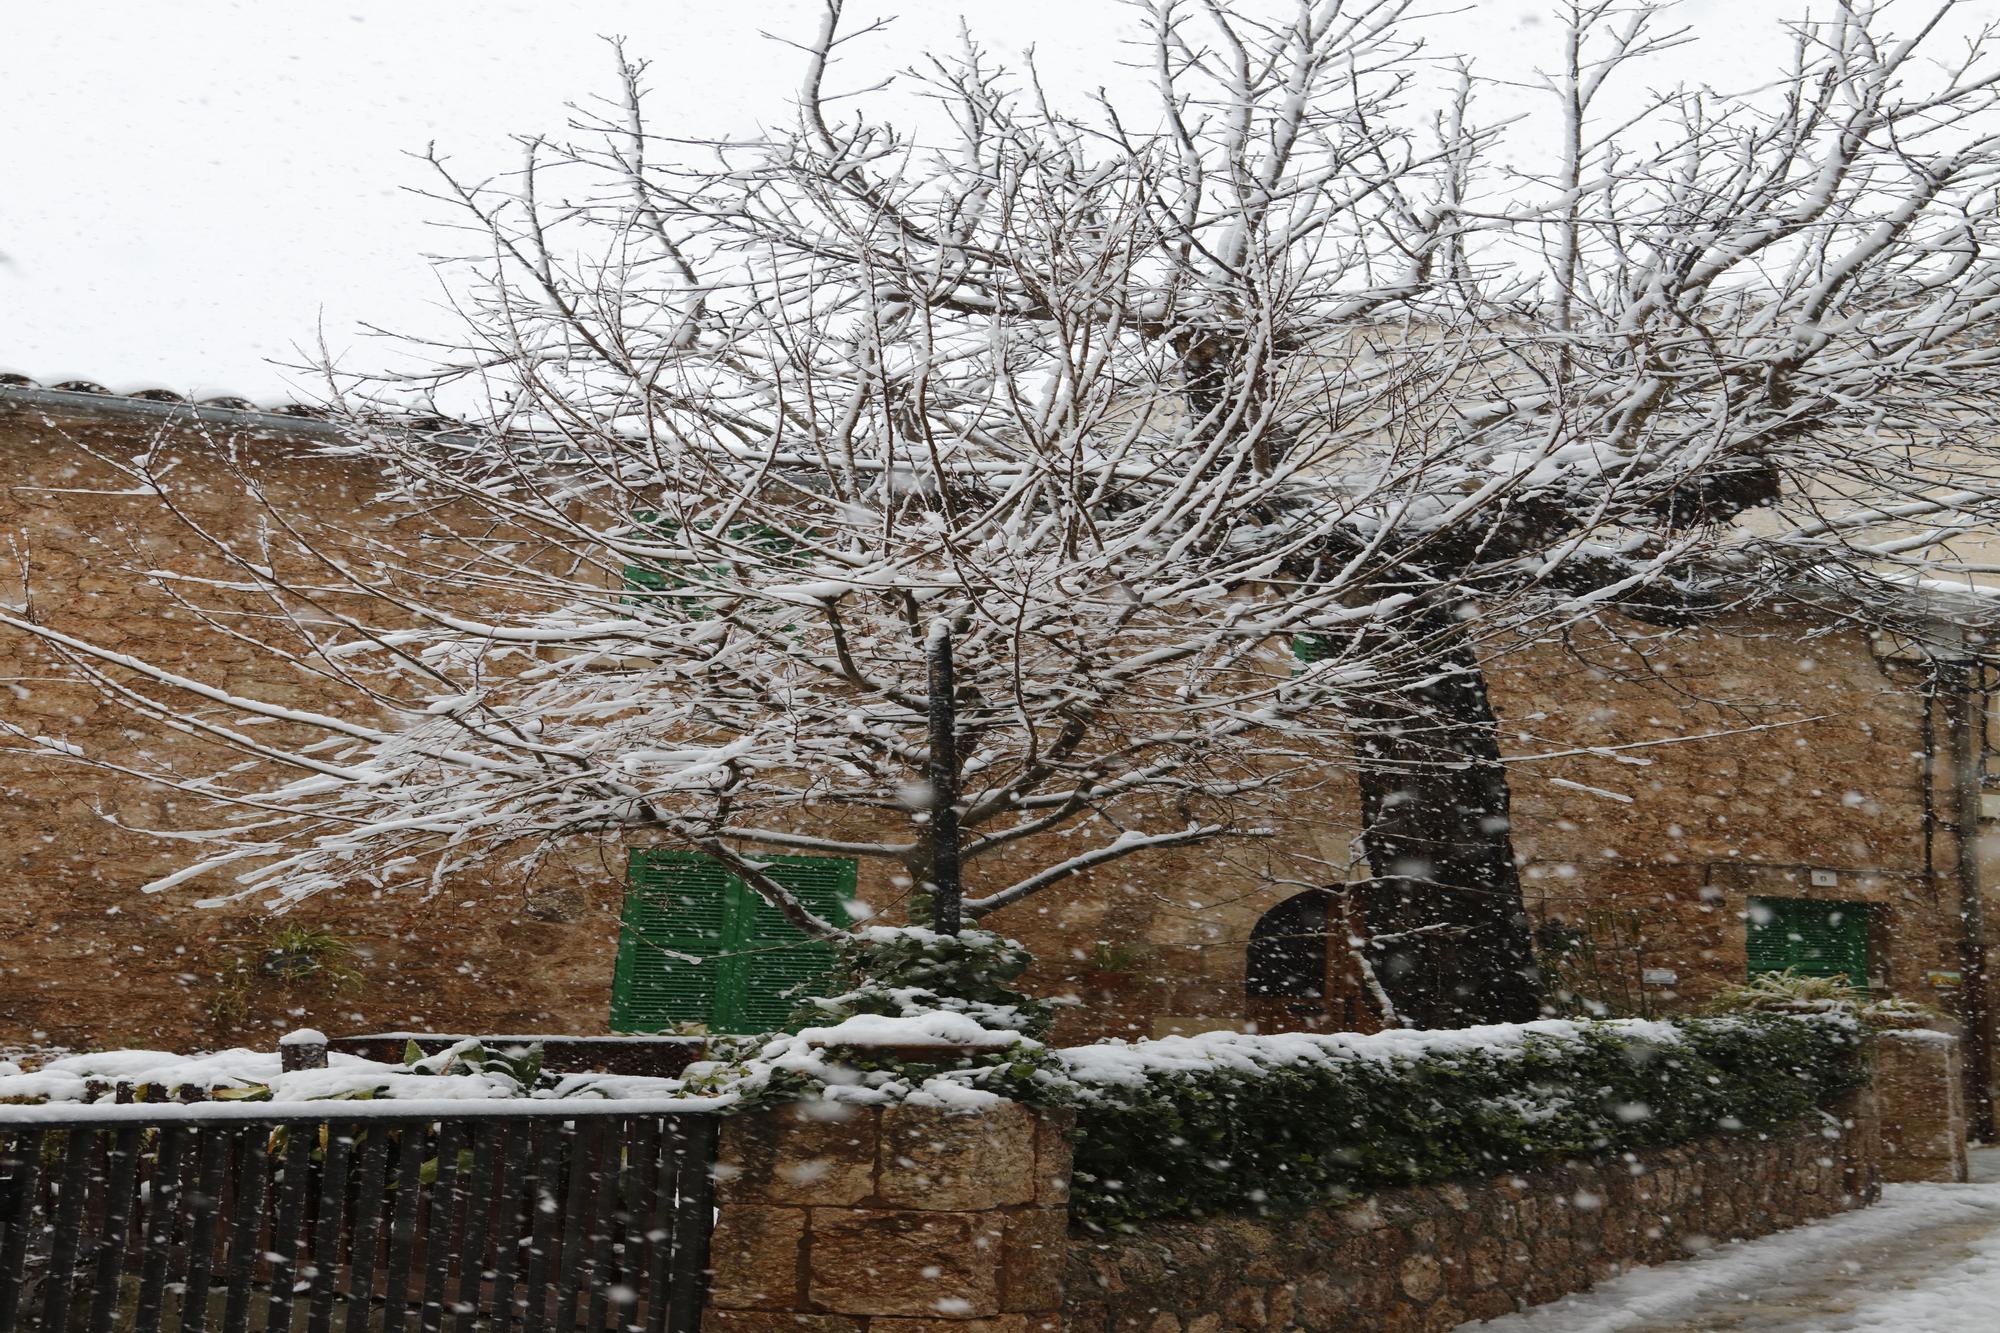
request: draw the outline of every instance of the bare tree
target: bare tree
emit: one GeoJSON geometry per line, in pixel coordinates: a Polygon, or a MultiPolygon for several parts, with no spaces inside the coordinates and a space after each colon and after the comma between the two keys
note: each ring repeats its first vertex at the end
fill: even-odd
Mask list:
{"type": "MultiPolygon", "coordinates": [[[[1981,37],[1950,63],[1920,67],[1940,20],[1893,41],[1873,7],[1797,24],[1790,71],[1754,97],[1678,90],[1602,114],[1642,58],[1678,41],[1650,7],[1572,4],[1552,88],[1566,129],[1548,177],[1490,169],[1502,133],[1474,126],[1470,74],[1426,123],[1406,110],[1420,69],[1407,0],[1254,5],[1138,0],[1152,98],[1064,100],[971,42],[910,72],[938,132],[898,129],[881,87],[836,97],[842,4],[828,0],[791,130],[727,144],[662,137],[643,118],[644,65],[619,54],[622,95],[499,180],[467,181],[435,157],[440,192],[478,244],[452,264],[464,339],[419,345],[418,373],[337,383],[354,456],[383,469],[403,537],[323,541],[306,515],[276,516],[295,571],[203,532],[286,620],[273,660],[354,693],[366,708],[309,715],[229,693],[14,616],[133,709],[243,752],[242,766],[174,781],[227,810],[193,872],[240,865],[243,891],[296,896],[367,873],[388,882],[540,857],[570,837],[631,832],[720,857],[805,929],[831,930],[758,867],[760,849],[884,858],[924,884],[925,640],[942,623],[957,641],[963,826],[975,917],[1130,855],[1272,832],[1262,813],[1314,790],[1342,754],[1359,781],[1374,969],[1405,1018],[1433,1024],[1533,1016],[1538,995],[1510,839],[1507,782],[1481,662],[1537,635],[1613,609],[1672,626],[1767,594],[1861,601],[1886,581],[1984,571],[1975,547],[2000,510],[1985,416],[2000,397],[1994,345],[1996,108],[1981,37]],[[433,432],[372,423],[416,404],[457,423],[433,432]]],[[[172,483],[144,460],[112,460],[171,501],[172,483]]]]}

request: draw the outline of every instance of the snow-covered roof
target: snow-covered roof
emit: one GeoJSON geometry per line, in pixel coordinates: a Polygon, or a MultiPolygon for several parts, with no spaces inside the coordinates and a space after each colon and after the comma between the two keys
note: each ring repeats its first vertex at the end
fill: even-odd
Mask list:
{"type": "MultiPolygon", "coordinates": [[[[92,380],[68,379],[47,385],[18,372],[0,372],[0,405],[12,404],[64,413],[162,422],[207,423],[303,437],[331,437],[342,433],[328,409],[312,403],[294,402],[260,405],[240,396],[222,395],[195,400],[170,389],[155,387],[114,389],[92,380]]],[[[385,423],[410,432],[464,430],[465,424],[448,418],[413,414],[385,423]]]]}

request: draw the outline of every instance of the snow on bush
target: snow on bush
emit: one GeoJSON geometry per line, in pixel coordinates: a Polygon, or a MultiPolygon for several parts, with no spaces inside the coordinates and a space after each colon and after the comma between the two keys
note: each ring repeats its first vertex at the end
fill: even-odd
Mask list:
{"type": "Polygon", "coordinates": [[[1863,1077],[1862,1027],[1848,1014],[1752,1015],[1653,1022],[1557,1020],[1441,1031],[1251,1036],[1228,1032],[1057,1051],[1065,1093],[1078,1107],[1077,1167],[1072,1196],[1075,1216],[1095,1226],[1120,1226],[1148,1218],[1303,1206],[1378,1187],[1516,1170],[1556,1156],[1595,1156],[1734,1132],[1769,1132],[1799,1123],[1863,1077]]]}
{"type": "Polygon", "coordinates": [[[210,1054],[186,1055],[150,1050],[123,1050],[78,1054],[51,1060],[34,1072],[21,1072],[18,1066],[0,1063],[0,1103],[79,1102],[104,1099],[120,1083],[169,1101],[186,1088],[198,1088],[215,1100],[239,1102],[390,1099],[465,1100],[534,1097],[662,1098],[686,1095],[678,1080],[595,1074],[558,1075],[542,1069],[539,1044],[490,1052],[476,1039],[468,1039],[426,1058],[412,1048],[403,1063],[387,1063],[330,1051],[325,1068],[283,1071],[279,1052],[234,1048],[210,1054]]]}
{"type": "Polygon", "coordinates": [[[836,996],[804,999],[792,1017],[797,1025],[841,1024],[846,1035],[830,1039],[835,1044],[893,1045],[901,1041],[936,1040],[911,1033],[895,1039],[880,1035],[893,1029],[846,1026],[857,1016],[874,1015],[930,1021],[940,1014],[956,1014],[966,1021],[955,1028],[973,1046],[1008,1045],[1012,1039],[1044,1037],[1053,1022],[1052,1003],[1023,994],[1013,984],[1032,962],[1032,955],[1017,941],[984,930],[968,929],[952,935],[912,926],[870,926],[834,941],[852,988],[836,996]],[[872,1040],[857,1042],[852,1038],[866,1030],[878,1033],[872,1040]],[[1007,1041],[990,1036],[1011,1033],[1007,1041]]]}

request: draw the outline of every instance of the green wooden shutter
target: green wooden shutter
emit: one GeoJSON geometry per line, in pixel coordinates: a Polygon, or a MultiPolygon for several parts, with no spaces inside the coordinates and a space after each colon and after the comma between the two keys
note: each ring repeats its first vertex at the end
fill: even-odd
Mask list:
{"type": "MultiPolygon", "coordinates": [[[[631,885],[613,993],[613,1028],[623,1031],[658,1030],[678,1022],[698,1022],[719,1033],[763,1033],[782,1029],[800,994],[831,976],[835,959],[831,945],[803,934],[736,876],[709,857],[691,853],[639,850],[630,855],[631,885]]],[[[853,860],[783,856],[758,858],[768,874],[824,919],[845,926],[857,880],[853,860]]]]}
{"type": "Polygon", "coordinates": [[[628,892],[622,921],[613,992],[612,1027],[618,1031],[657,1031],[682,1023],[710,1023],[723,983],[721,959],[728,932],[728,875],[713,858],[692,853],[636,848],[628,856],[628,892]]]}
{"type": "MultiPolygon", "coordinates": [[[[784,919],[779,911],[747,887],[740,885],[749,917],[740,991],[740,1008],[735,1016],[746,1032],[772,1031],[781,1029],[798,1000],[816,985],[833,979],[835,956],[830,944],[808,937],[784,919]]],[[[835,924],[846,925],[849,920],[847,905],[855,896],[856,862],[831,858],[771,857],[759,859],[767,874],[798,897],[814,913],[835,924]]]]}
{"type": "Polygon", "coordinates": [[[1856,987],[1866,987],[1868,976],[1868,906],[1861,903],[1771,898],[1749,899],[1749,922],[1746,940],[1750,974],[1779,971],[1789,968],[1804,976],[1842,977],[1856,987]]]}
{"type": "Polygon", "coordinates": [[[1317,634],[1298,634],[1291,639],[1291,652],[1300,665],[1308,665],[1331,658],[1334,654],[1334,649],[1325,636],[1317,634]]]}
{"type": "MultiPolygon", "coordinates": [[[[707,565],[681,564],[670,569],[656,565],[627,564],[620,573],[626,589],[632,593],[655,594],[706,587],[731,575],[730,563],[707,565]]],[[[802,567],[804,559],[797,536],[763,524],[736,524],[730,529],[731,537],[757,551],[762,558],[780,566],[802,567]]],[[[637,515],[633,535],[667,539],[681,531],[678,523],[647,510],[637,515]]],[[[674,599],[691,619],[707,619],[714,613],[701,597],[692,595],[674,599]]]]}

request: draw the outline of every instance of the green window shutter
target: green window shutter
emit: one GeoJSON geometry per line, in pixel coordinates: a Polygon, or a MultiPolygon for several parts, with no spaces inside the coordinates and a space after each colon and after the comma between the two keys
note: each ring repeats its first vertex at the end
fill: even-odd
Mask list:
{"type": "MultiPolygon", "coordinates": [[[[655,1031],[681,1023],[701,1023],[718,1033],[759,1033],[780,1030],[802,991],[830,976],[835,961],[831,945],[806,936],[714,858],[695,853],[639,849],[628,856],[628,892],[613,987],[612,1026],[617,1031],[655,1031]]],[[[856,862],[831,858],[761,857],[767,872],[825,919],[845,926],[856,883],[856,862]]]]}
{"type": "Polygon", "coordinates": [[[1750,974],[1779,971],[1789,968],[1803,976],[1842,977],[1854,986],[1866,987],[1868,976],[1868,906],[1861,903],[1771,898],[1749,899],[1749,922],[1746,940],[1750,974]]]}
{"type": "Polygon", "coordinates": [[[1298,634],[1291,639],[1291,650],[1295,659],[1302,665],[1309,665],[1329,658],[1334,655],[1333,649],[1324,636],[1317,634],[1298,634]]]}
{"type": "MultiPolygon", "coordinates": [[[[634,594],[661,594],[686,589],[697,590],[728,579],[733,571],[730,563],[707,565],[682,564],[669,568],[656,565],[628,564],[620,570],[626,590],[634,594]]],[[[780,566],[801,567],[805,562],[797,536],[763,524],[736,524],[730,530],[731,538],[756,552],[759,558],[780,566]]],[[[680,532],[680,524],[647,510],[636,515],[632,535],[668,539],[680,532]]],[[[690,619],[707,619],[713,612],[698,594],[672,599],[690,619]]]]}
{"type": "Polygon", "coordinates": [[[712,858],[687,853],[635,849],[628,857],[628,891],[621,928],[613,991],[612,1026],[616,1031],[656,1031],[682,1023],[709,1022],[722,984],[722,961],[714,956],[725,951],[728,876],[712,858]]]}
{"type": "MultiPolygon", "coordinates": [[[[780,1030],[801,997],[835,976],[836,960],[831,944],[808,937],[786,921],[781,913],[746,885],[737,885],[748,924],[735,1011],[729,1015],[739,1031],[760,1032],[780,1030]]],[[[821,918],[842,926],[849,923],[847,905],[855,895],[857,863],[849,859],[788,857],[759,857],[766,872],[821,918]]]]}

